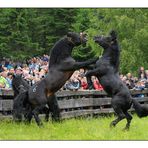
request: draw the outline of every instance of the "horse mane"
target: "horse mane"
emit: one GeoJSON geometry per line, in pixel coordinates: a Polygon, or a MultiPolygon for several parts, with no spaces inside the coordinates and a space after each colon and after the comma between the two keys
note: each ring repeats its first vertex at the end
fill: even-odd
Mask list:
{"type": "Polygon", "coordinates": [[[70,56],[71,56],[71,54],[73,46],[68,40],[67,37],[65,37],[61,39],[55,43],[55,44],[51,50],[49,64],[49,68],[55,65],[60,63],[61,61],[70,56]]]}
{"type": "Polygon", "coordinates": [[[104,47],[103,55],[104,57],[109,58],[109,59],[111,63],[116,69],[117,72],[119,69],[120,59],[119,61],[120,57],[120,50],[117,39],[116,41],[107,48],[105,49],[104,47]]]}
{"type": "Polygon", "coordinates": [[[115,69],[119,70],[120,59],[119,61],[120,57],[120,48],[119,47],[117,39],[114,44],[114,46],[113,44],[111,48],[112,48],[111,52],[112,50],[112,54],[111,63],[117,68],[115,69]]]}

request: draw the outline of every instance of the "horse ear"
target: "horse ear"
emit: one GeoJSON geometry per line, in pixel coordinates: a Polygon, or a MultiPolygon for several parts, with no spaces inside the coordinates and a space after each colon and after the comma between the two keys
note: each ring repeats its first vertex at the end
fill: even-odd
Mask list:
{"type": "Polygon", "coordinates": [[[67,37],[72,37],[72,32],[68,32],[67,35],[67,37]]]}
{"type": "Polygon", "coordinates": [[[117,38],[117,33],[113,30],[109,32],[111,33],[110,34],[113,40],[116,40],[117,38]]]}

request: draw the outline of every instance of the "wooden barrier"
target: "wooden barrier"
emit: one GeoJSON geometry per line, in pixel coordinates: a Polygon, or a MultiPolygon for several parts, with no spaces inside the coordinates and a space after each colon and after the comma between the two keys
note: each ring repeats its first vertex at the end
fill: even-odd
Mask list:
{"type": "MultiPolygon", "coordinates": [[[[87,90],[85,91],[60,91],[55,94],[57,94],[58,102],[61,112],[61,117],[64,118],[71,118],[80,116],[91,115],[107,114],[112,113],[114,112],[111,106],[111,98],[103,91],[87,90]]],[[[0,116],[5,116],[12,115],[13,105],[13,95],[14,95],[12,90],[6,90],[2,89],[1,91],[0,89],[0,116]]],[[[146,103],[147,105],[148,103],[148,89],[142,91],[136,90],[131,90],[131,93],[133,97],[136,97],[135,99],[136,99],[142,104],[146,103]],[[137,97],[139,94],[143,94],[143,97],[137,97]]]]}

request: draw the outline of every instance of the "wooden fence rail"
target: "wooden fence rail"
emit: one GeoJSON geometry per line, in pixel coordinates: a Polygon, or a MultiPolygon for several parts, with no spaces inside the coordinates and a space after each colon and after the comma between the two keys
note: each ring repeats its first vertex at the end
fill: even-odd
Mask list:
{"type": "MultiPolygon", "coordinates": [[[[75,117],[88,115],[92,115],[107,114],[112,113],[114,112],[111,106],[111,98],[103,91],[98,91],[90,90],[92,91],[87,90],[85,91],[60,91],[55,94],[57,94],[58,102],[61,112],[61,117],[64,118],[70,118],[75,117]]],[[[7,90],[4,89],[0,90],[0,116],[5,116],[12,115],[13,105],[13,95],[14,95],[12,90],[7,90]]],[[[138,90],[131,90],[131,95],[136,99],[142,104],[148,104],[148,89],[142,91],[138,90]],[[140,97],[138,96],[142,94],[144,96],[140,97]]]]}

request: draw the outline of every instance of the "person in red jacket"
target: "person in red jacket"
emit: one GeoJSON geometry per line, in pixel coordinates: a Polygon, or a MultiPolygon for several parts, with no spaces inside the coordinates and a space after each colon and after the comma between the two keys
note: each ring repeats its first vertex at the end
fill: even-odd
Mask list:
{"type": "Polygon", "coordinates": [[[96,90],[102,91],[103,89],[102,85],[100,84],[98,79],[94,76],[92,76],[92,80],[95,91],[96,90]]]}
{"type": "Polygon", "coordinates": [[[88,87],[87,81],[86,77],[82,77],[84,78],[81,78],[80,82],[81,80],[81,86],[82,90],[86,90],[88,87]]]}

